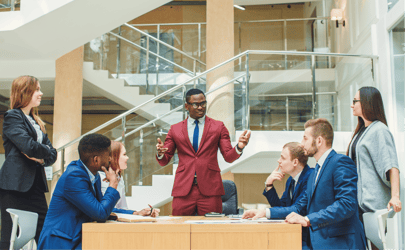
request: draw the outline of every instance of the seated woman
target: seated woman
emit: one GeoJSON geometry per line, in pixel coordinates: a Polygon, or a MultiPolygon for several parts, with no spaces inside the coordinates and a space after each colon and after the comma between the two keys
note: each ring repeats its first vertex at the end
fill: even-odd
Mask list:
{"type": "MultiPolygon", "coordinates": [[[[151,215],[151,208],[146,208],[139,211],[129,210],[127,204],[125,194],[125,184],[123,178],[121,178],[118,185],[117,190],[120,194],[121,198],[117,203],[113,211],[113,212],[118,213],[132,214],[136,215],[149,216],[155,217],[159,215],[160,209],[154,209],[151,215]]],[[[126,154],[126,150],[124,146],[121,142],[111,141],[111,158],[110,167],[121,177],[121,171],[127,168],[127,162],[129,158],[126,154]]],[[[99,170],[99,174],[102,181],[101,183],[101,187],[103,194],[104,194],[109,185],[107,181],[104,181],[106,176],[104,172],[100,171],[99,170]]]]}

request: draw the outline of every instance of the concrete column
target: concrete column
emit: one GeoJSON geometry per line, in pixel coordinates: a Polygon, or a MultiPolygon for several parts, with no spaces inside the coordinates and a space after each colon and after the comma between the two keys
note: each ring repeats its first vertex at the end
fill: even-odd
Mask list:
{"type": "MultiPolygon", "coordinates": [[[[56,60],[56,71],[55,82],[54,105],[53,138],[53,147],[58,148],[73,140],[81,135],[82,113],[82,100],[83,78],[83,53],[84,47],[82,46],[66,54],[56,60]]],[[[65,150],[65,166],[70,163],[70,161],[79,159],[77,149],[78,144],[76,143],[65,150]]],[[[53,167],[53,173],[61,168],[61,161],[62,157],[59,152],[58,158],[53,167]]],[[[54,178],[52,181],[51,189],[53,193],[58,178],[54,178]]]]}
{"type": "MultiPolygon", "coordinates": [[[[207,70],[234,56],[234,13],[233,0],[207,0],[207,29],[206,34],[207,62],[207,70]]],[[[219,90],[207,97],[208,105],[207,115],[211,118],[222,121],[228,129],[232,138],[234,138],[235,133],[234,122],[234,86],[231,84],[226,87],[219,90]]],[[[232,62],[207,75],[207,91],[217,87],[230,80],[234,77],[234,63],[232,62]]]]}

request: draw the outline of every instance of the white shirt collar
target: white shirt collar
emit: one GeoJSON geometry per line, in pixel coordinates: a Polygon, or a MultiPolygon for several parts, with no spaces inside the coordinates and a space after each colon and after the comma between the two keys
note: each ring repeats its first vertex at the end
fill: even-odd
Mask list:
{"type": "MultiPolygon", "coordinates": [[[[93,185],[94,185],[97,179],[95,175],[92,174],[92,173],[87,167],[81,160],[82,159],[79,159],[85,168],[88,174],[89,174],[90,180],[92,184],[93,185]]],[[[99,176],[97,173],[97,177],[99,176]]]]}
{"type": "MultiPolygon", "coordinates": [[[[189,115],[188,119],[188,123],[191,125],[195,124],[195,120],[197,119],[191,118],[189,115]]],[[[202,116],[204,117],[198,119],[198,123],[200,124],[204,124],[205,122],[206,115],[202,116]]]]}
{"type": "Polygon", "coordinates": [[[318,165],[319,163],[320,167],[322,167],[326,159],[332,150],[332,148],[329,149],[321,156],[317,162],[318,165]]]}

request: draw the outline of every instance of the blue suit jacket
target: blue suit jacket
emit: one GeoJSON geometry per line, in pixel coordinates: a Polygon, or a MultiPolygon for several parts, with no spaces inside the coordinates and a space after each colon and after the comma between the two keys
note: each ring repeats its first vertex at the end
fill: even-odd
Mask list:
{"type": "Polygon", "coordinates": [[[310,221],[309,236],[312,249],[366,249],[366,245],[364,231],[363,227],[359,219],[357,197],[357,180],[358,180],[356,168],[352,160],[345,155],[339,154],[332,150],[326,159],[319,173],[318,180],[314,186],[315,172],[310,176],[307,186],[307,191],[303,198],[294,206],[295,212],[307,217],[310,221]]]}
{"type": "MultiPolygon", "coordinates": [[[[280,200],[274,187],[268,191],[264,190],[263,194],[267,199],[272,208],[270,208],[271,218],[272,219],[286,218],[287,215],[294,211],[293,205],[297,204],[304,195],[306,193],[308,180],[314,170],[307,165],[306,165],[302,171],[299,178],[294,191],[292,199],[290,197],[289,191],[292,183],[291,182],[293,178],[290,176],[286,183],[286,188],[280,200]]],[[[302,239],[305,243],[308,233],[308,229],[303,227],[302,230],[302,239]]]]}
{"type": "Polygon", "coordinates": [[[96,193],[93,188],[88,173],[80,160],[70,163],[65,171],[62,175],[57,184],[53,195],[39,240],[38,249],[81,249],[82,233],[82,224],[86,222],[97,221],[103,222],[108,218],[120,196],[116,189],[110,187],[106,190],[104,198],[101,191],[101,183],[99,178],[96,184],[96,193]]]}
{"type": "Polygon", "coordinates": [[[267,199],[269,203],[272,207],[270,210],[272,219],[280,218],[284,218],[293,211],[292,205],[296,204],[304,195],[306,191],[307,187],[307,183],[310,176],[314,169],[306,165],[302,171],[299,178],[294,191],[292,199],[291,200],[289,192],[291,184],[293,178],[289,177],[286,183],[286,188],[280,200],[274,187],[268,191],[264,190],[263,194],[267,199]]]}

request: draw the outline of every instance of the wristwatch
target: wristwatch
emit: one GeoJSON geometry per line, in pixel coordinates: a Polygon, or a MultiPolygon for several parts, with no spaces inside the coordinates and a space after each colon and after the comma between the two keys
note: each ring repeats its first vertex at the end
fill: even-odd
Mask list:
{"type": "Polygon", "coordinates": [[[273,184],[268,184],[265,182],[264,181],[265,187],[265,188],[269,187],[273,187],[273,184]]]}
{"type": "Polygon", "coordinates": [[[236,147],[239,152],[242,152],[243,151],[243,147],[242,149],[240,148],[239,148],[238,144],[236,144],[236,147]]]}

